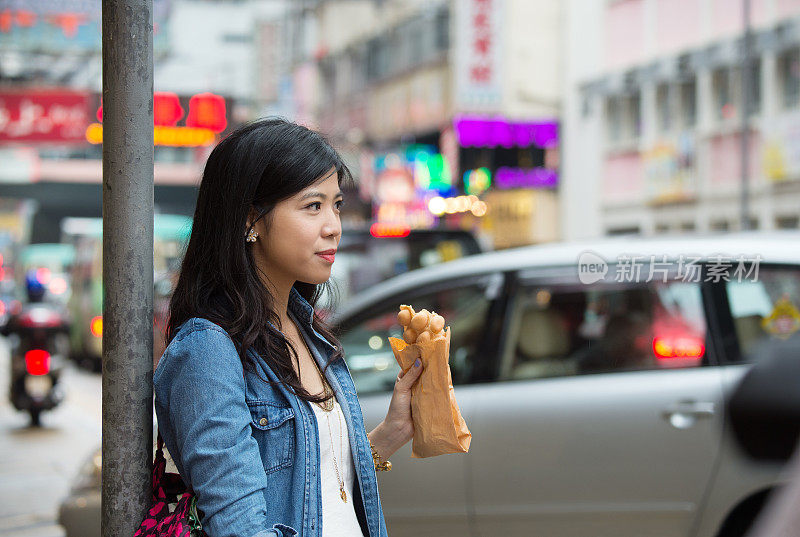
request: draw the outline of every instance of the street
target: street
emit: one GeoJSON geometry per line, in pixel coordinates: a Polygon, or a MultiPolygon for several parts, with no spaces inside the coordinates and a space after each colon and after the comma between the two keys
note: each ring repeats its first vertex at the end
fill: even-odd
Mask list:
{"type": "Polygon", "coordinates": [[[58,506],[67,493],[82,463],[101,442],[101,376],[77,368],[71,361],[62,372],[61,382],[65,390],[65,400],[53,411],[42,413],[42,428],[29,428],[29,415],[15,410],[8,400],[9,348],[5,339],[0,339],[0,385],[3,391],[0,400],[0,537],[63,537],[64,531],[57,523],[58,506]]]}

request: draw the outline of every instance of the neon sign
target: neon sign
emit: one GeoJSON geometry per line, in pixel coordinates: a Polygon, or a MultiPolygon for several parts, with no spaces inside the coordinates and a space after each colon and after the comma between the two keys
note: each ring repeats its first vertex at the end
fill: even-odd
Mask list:
{"type": "Polygon", "coordinates": [[[492,118],[464,116],[454,119],[454,127],[461,147],[498,147],[528,147],[532,145],[542,148],[557,147],[559,137],[557,121],[552,120],[528,122],[513,122],[500,117],[492,118]]]}
{"type": "MultiPolygon", "coordinates": [[[[177,94],[170,92],[155,92],[153,97],[154,137],[154,146],[191,147],[207,146],[213,143],[217,134],[225,130],[227,124],[225,98],[211,93],[195,94],[189,101],[189,111],[186,117],[186,126],[177,126],[178,122],[184,117],[185,113],[177,94]]],[[[93,123],[87,127],[85,134],[86,140],[93,144],[101,144],[103,139],[103,124],[93,123]]],[[[98,121],[103,122],[103,108],[102,103],[97,112],[98,121]]]]}
{"type": "Polygon", "coordinates": [[[495,177],[495,183],[498,188],[506,189],[515,188],[556,188],[558,181],[558,173],[554,170],[543,168],[524,169],[520,168],[502,167],[497,170],[495,177]]]}

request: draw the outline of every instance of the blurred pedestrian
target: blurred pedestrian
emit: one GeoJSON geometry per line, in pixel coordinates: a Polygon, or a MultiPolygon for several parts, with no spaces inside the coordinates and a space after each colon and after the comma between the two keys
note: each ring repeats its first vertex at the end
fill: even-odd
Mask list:
{"type": "Polygon", "coordinates": [[[737,534],[752,537],[800,537],[800,453],[797,449],[800,430],[800,337],[796,335],[786,340],[771,340],[757,347],[751,354],[759,359],[738,384],[727,404],[732,433],[743,450],[750,458],[778,463],[790,460],[784,471],[784,477],[787,484],[781,489],[772,491],[752,528],[732,528],[737,534]]]}
{"type": "Polygon", "coordinates": [[[209,537],[336,536],[386,535],[375,470],[388,468],[384,461],[413,437],[409,391],[423,369],[419,362],[405,375],[398,375],[385,420],[367,434],[356,392],[339,342],[314,309],[329,276],[342,231],[339,213],[343,202],[341,188],[353,180],[343,160],[319,133],[281,119],[264,119],[241,127],[219,143],[208,158],[199,191],[192,231],[171,303],[166,336],[168,345],[154,372],[157,417],[162,436],[186,485],[195,492],[203,529],[209,537]]]}

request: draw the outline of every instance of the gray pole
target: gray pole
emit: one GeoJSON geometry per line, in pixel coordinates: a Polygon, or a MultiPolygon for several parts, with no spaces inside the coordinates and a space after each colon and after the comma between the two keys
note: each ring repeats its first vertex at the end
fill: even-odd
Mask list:
{"type": "Polygon", "coordinates": [[[103,268],[104,306],[102,400],[102,537],[132,536],[145,514],[151,495],[153,333],[153,223],[154,197],[152,0],[102,0],[102,50],[104,125],[103,160],[103,268]]]}
{"type": "Polygon", "coordinates": [[[741,82],[741,154],[741,230],[750,230],[749,185],[749,118],[750,108],[751,52],[751,44],[752,36],[750,18],[750,0],[743,0],[743,16],[744,30],[742,51],[741,82]]]}

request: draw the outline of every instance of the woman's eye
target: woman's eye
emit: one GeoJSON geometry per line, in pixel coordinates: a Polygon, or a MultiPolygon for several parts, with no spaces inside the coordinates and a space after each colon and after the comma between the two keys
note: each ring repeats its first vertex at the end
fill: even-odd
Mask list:
{"type": "Polygon", "coordinates": [[[336,204],[337,209],[339,209],[339,211],[344,204],[344,200],[339,200],[336,204]]]}
{"type": "Polygon", "coordinates": [[[321,207],[321,202],[315,202],[308,205],[307,208],[315,208],[315,210],[319,210],[321,207]]]}

